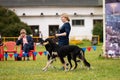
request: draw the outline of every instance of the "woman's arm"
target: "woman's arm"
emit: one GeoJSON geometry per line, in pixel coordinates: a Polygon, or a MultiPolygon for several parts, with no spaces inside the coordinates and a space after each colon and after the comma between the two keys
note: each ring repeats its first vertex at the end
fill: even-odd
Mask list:
{"type": "Polygon", "coordinates": [[[62,36],[66,36],[67,34],[65,31],[64,33],[56,34],[55,36],[57,37],[62,36]]]}

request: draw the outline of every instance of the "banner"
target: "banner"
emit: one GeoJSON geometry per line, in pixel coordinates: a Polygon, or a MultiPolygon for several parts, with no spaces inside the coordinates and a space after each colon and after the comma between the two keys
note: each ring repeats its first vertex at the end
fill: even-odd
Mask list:
{"type": "Polygon", "coordinates": [[[107,1],[109,0],[106,0],[105,9],[106,20],[105,24],[106,22],[105,27],[105,34],[106,32],[105,37],[105,47],[106,51],[105,49],[105,54],[108,54],[106,55],[112,57],[116,57],[120,56],[120,3],[119,2],[115,2],[118,0],[114,0],[114,2],[111,2],[111,0],[107,1]]]}
{"type": "MultiPolygon", "coordinates": [[[[12,54],[14,53],[9,54],[7,53],[4,54],[5,58],[8,58],[8,55],[11,59],[12,58],[14,54],[14,57],[20,56],[21,57],[25,56],[26,58],[28,54],[30,58],[32,55],[37,56],[38,53],[41,57],[44,53],[45,56],[49,54],[49,52],[47,51],[41,51],[39,52],[35,52],[31,53],[33,52],[25,53],[19,53],[21,54],[16,53],[12,54]]],[[[90,52],[92,48],[95,52],[97,48],[96,46],[88,46],[90,47],[86,47],[82,48],[84,52],[89,51],[90,52]]],[[[4,55],[0,54],[0,58],[4,55]]]]}

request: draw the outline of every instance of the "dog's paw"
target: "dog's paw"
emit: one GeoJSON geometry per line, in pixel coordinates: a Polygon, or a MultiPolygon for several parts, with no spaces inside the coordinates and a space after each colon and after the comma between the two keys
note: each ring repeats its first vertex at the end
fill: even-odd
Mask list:
{"type": "Polygon", "coordinates": [[[68,72],[70,70],[67,68],[63,71],[68,72]]]}
{"type": "Polygon", "coordinates": [[[42,71],[47,71],[47,69],[45,68],[43,68],[42,71]]]}
{"type": "Polygon", "coordinates": [[[90,70],[94,69],[94,67],[88,67],[88,70],[90,70]]]}
{"type": "Polygon", "coordinates": [[[74,67],[70,69],[71,71],[74,70],[74,67]]]}
{"type": "Polygon", "coordinates": [[[90,70],[92,68],[88,67],[87,70],[90,70]]]}
{"type": "Polygon", "coordinates": [[[51,68],[56,69],[56,67],[54,66],[51,68]]]}

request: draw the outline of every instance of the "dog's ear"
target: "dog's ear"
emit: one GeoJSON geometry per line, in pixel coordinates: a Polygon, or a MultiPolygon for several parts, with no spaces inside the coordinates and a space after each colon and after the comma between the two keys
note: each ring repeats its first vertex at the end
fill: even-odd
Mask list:
{"type": "Polygon", "coordinates": [[[52,45],[53,43],[54,45],[54,42],[52,38],[47,38],[46,41],[50,42],[48,43],[52,45]]]}
{"type": "Polygon", "coordinates": [[[42,39],[40,42],[43,46],[43,43],[46,41],[42,39]]]}

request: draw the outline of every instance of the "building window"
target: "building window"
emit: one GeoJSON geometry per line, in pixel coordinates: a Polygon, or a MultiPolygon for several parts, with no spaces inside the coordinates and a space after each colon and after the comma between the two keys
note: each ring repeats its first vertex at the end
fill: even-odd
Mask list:
{"type": "Polygon", "coordinates": [[[72,25],[75,26],[84,26],[84,20],[82,19],[75,19],[77,20],[72,20],[72,25]]]}
{"type": "Polygon", "coordinates": [[[93,25],[97,24],[98,23],[99,23],[103,24],[103,20],[101,19],[94,19],[93,21],[93,25]]]}

